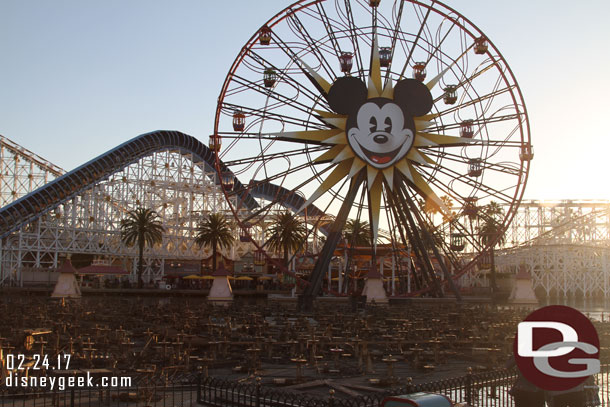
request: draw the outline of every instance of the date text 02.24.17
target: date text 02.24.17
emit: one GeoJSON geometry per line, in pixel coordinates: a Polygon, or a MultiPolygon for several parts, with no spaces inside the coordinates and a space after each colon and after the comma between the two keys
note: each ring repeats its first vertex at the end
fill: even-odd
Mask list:
{"type": "Polygon", "coordinates": [[[27,356],[23,354],[6,354],[5,360],[6,364],[5,368],[10,371],[15,370],[24,370],[28,369],[33,370],[65,370],[69,369],[71,355],[67,354],[60,354],[55,357],[50,357],[46,355],[35,354],[31,356],[27,356]]]}

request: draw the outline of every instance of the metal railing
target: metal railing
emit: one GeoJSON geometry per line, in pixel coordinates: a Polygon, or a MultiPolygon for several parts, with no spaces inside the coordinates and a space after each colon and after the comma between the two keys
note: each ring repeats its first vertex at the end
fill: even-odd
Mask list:
{"type": "MultiPolygon", "coordinates": [[[[348,398],[340,398],[334,390],[330,390],[327,397],[287,391],[262,385],[262,381],[258,379],[253,383],[240,383],[230,380],[198,376],[187,381],[165,385],[138,384],[127,388],[96,388],[56,390],[42,389],[9,389],[0,384],[0,407],[76,407],[80,406],[149,407],[190,406],[195,404],[212,407],[378,407],[386,397],[393,395],[427,392],[445,395],[453,401],[475,407],[514,407],[509,391],[517,376],[515,370],[497,370],[483,373],[468,373],[462,376],[424,383],[415,384],[408,382],[403,386],[372,394],[348,398]]],[[[595,379],[601,407],[610,407],[610,365],[602,365],[601,372],[596,375],[595,379]]]]}
{"type": "MultiPolygon", "coordinates": [[[[425,392],[443,394],[456,403],[465,403],[470,406],[477,407],[514,407],[513,399],[509,392],[517,377],[516,370],[503,369],[489,372],[475,373],[470,372],[462,376],[430,382],[417,384],[407,383],[402,387],[394,388],[378,393],[343,399],[335,396],[333,389],[326,398],[305,395],[301,393],[290,392],[269,388],[261,385],[260,380],[255,384],[239,384],[232,381],[215,378],[200,378],[199,390],[197,399],[200,404],[213,407],[233,406],[238,407],[281,407],[304,406],[347,407],[378,407],[387,396],[425,392]]],[[[594,377],[601,407],[610,407],[610,365],[602,365],[601,372],[594,377]]]]}

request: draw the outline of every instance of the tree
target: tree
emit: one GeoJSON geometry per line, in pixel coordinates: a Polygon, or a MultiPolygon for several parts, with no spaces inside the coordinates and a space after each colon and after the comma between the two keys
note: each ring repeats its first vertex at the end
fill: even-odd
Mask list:
{"type": "Polygon", "coordinates": [[[490,203],[481,208],[479,215],[480,221],[478,229],[482,244],[487,245],[492,242],[497,238],[496,244],[504,245],[505,239],[505,235],[501,229],[501,222],[504,216],[504,209],[499,204],[492,200],[490,203]]]}
{"type": "Polygon", "coordinates": [[[267,232],[268,236],[268,244],[271,249],[279,252],[283,251],[285,265],[288,267],[289,252],[297,252],[302,246],[306,238],[307,228],[295,215],[288,211],[285,211],[275,215],[273,223],[267,232]]]}
{"type": "MultiPolygon", "coordinates": [[[[371,229],[369,223],[366,221],[362,221],[358,219],[349,219],[346,223],[343,231],[343,235],[347,243],[348,256],[347,259],[346,270],[351,271],[352,267],[351,266],[353,258],[353,248],[356,246],[371,246],[371,229]]],[[[346,277],[344,284],[348,284],[349,273],[346,277]]]]}
{"type": "Polygon", "coordinates": [[[451,198],[447,195],[444,195],[440,197],[440,198],[444,205],[445,205],[446,209],[449,212],[442,212],[442,216],[443,222],[447,222],[451,221],[451,216],[455,214],[451,214],[451,211],[453,207],[453,202],[451,198]]]}
{"type": "Polygon", "coordinates": [[[361,221],[358,219],[349,219],[346,223],[343,234],[348,243],[350,247],[353,246],[371,246],[371,229],[369,223],[365,221],[361,221]]]}
{"type": "Polygon", "coordinates": [[[431,251],[433,246],[441,246],[443,241],[443,237],[438,227],[435,226],[426,222],[426,223],[423,227],[419,226],[417,230],[422,243],[427,251],[431,251]]]}
{"type": "Polygon", "coordinates": [[[497,244],[503,245],[505,241],[505,234],[501,227],[501,222],[504,215],[504,209],[497,203],[493,201],[483,207],[482,207],[479,215],[480,219],[478,230],[481,241],[482,244],[486,246],[494,242],[490,249],[491,265],[491,283],[492,291],[496,292],[497,288],[495,272],[494,249],[497,244]]]}
{"type": "Polygon", "coordinates": [[[232,230],[232,225],[222,213],[210,213],[205,220],[200,221],[196,229],[196,234],[195,241],[200,247],[204,246],[208,246],[212,247],[212,268],[214,274],[217,269],[217,252],[218,248],[229,248],[235,240],[232,230]]]}
{"type": "Polygon", "coordinates": [[[162,241],[164,229],[157,213],[153,210],[140,207],[128,212],[127,217],[121,221],[121,240],[128,246],[132,246],[136,244],[138,248],[138,266],[137,270],[138,278],[138,287],[142,289],[143,283],[142,277],[143,271],[143,253],[146,245],[151,246],[162,241]]]}

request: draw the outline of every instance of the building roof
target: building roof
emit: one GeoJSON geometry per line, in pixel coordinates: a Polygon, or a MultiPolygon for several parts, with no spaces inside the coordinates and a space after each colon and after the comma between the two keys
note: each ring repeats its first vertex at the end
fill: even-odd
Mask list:
{"type": "Polygon", "coordinates": [[[229,276],[230,274],[228,270],[225,267],[223,262],[221,262],[217,269],[215,273],[211,274],[215,277],[218,277],[229,276]]]}
{"type": "Polygon", "coordinates": [[[66,259],[62,265],[57,269],[57,272],[62,273],[71,273],[73,274],[77,272],[75,268],[73,266],[70,259],[66,259]]]}

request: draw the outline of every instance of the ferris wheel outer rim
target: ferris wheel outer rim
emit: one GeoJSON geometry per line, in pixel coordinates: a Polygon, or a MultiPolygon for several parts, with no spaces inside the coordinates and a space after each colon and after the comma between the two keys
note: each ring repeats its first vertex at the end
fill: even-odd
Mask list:
{"type": "MultiPolygon", "coordinates": [[[[527,109],[522,92],[514,73],[502,54],[495,45],[476,24],[459,12],[440,1],[432,0],[430,4],[426,4],[419,0],[401,0],[433,11],[449,20],[474,39],[484,37],[497,55],[498,59],[493,58],[494,64],[499,69],[498,63],[502,61],[509,77],[500,68],[498,71],[504,83],[508,85],[512,82],[515,87],[509,87],[510,94],[518,115],[523,117],[519,122],[519,127],[521,146],[531,146],[531,129],[527,109]],[[450,15],[437,8],[437,6],[445,8],[449,13],[453,13],[470,25],[472,29],[480,34],[478,38],[466,26],[450,15]]],[[[510,207],[502,221],[502,231],[480,250],[478,254],[457,273],[452,275],[452,279],[456,280],[472,269],[483,255],[494,247],[508,228],[514,217],[523,198],[529,174],[530,160],[520,160],[519,176],[516,183],[513,187],[515,190],[510,207]]],[[[217,104],[213,135],[217,136],[222,106],[226,92],[235,72],[249,51],[258,40],[259,30],[257,30],[241,49],[230,68],[221,89],[217,104]]],[[[328,0],[298,0],[277,13],[261,26],[274,27],[289,16],[313,5],[321,3],[328,0]]],[[[230,204],[228,194],[221,181],[221,188],[231,210],[239,226],[244,227],[237,214],[237,208],[230,204]]],[[[265,257],[284,272],[300,280],[298,276],[264,252],[265,257]]],[[[215,165],[217,173],[221,174],[219,153],[215,151],[215,165]]],[[[430,288],[409,294],[417,295],[422,292],[428,292],[430,288]]],[[[251,239],[257,250],[261,250],[261,246],[251,239]]],[[[447,280],[442,280],[442,284],[447,284],[447,280]]],[[[308,284],[304,279],[302,282],[308,284]]]]}

